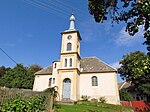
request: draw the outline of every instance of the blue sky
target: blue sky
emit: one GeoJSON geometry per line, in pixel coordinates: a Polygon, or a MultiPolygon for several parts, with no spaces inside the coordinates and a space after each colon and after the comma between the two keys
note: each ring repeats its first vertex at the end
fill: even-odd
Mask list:
{"type": "MultiPolygon", "coordinates": [[[[107,63],[115,67],[118,67],[118,63],[122,58],[123,55],[127,53],[140,50],[141,51],[146,52],[146,46],[142,44],[144,42],[144,38],[142,36],[142,27],[138,34],[133,37],[131,37],[124,31],[125,27],[125,23],[121,23],[111,28],[111,21],[107,21],[103,24],[96,23],[93,18],[88,11],[88,5],[87,0],[72,0],[74,1],[66,0],[0,0],[0,48],[1,48],[18,63],[21,63],[27,66],[34,64],[38,64],[45,67],[51,64],[54,60],[58,60],[60,58],[61,40],[61,33],[69,28],[69,19],[73,9],[76,19],[76,27],[80,32],[82,40],[81,43],[81,57],[95,56],[107,63]]],[[[0,66],[12,67],[16,64],[10,60],[4,53],[0,51],[0,66]]],[[[117,79],[121,82],[120,78],[117,79]]]]}

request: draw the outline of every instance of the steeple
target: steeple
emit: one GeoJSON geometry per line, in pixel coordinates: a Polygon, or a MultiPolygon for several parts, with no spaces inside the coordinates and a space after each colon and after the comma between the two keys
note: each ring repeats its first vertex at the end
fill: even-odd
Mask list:
{"type": "Polygon", "coordinates": [[[70,18],[70,26],[69,30],[75,30],[75,18],[73,12],[70,18]]]}

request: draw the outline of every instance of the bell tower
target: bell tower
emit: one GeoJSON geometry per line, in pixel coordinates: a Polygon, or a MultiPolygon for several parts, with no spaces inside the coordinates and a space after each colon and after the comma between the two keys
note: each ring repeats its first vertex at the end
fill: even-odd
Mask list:
{"type": "Polygon", "coordinates": [[[80,43],[81,39],[79,31],[75,29],[75,18],[73,14],[72,14],[70,18],[70,24],[69,29],[61,33],[62,37],[61,51],[60,56],[60,68],[58,70],[58,91],[60,95],[60,100],[66,99],[70,99],[75,101],[80,98],[79,91],[79,84],[80,66],[80,43]]]}
{"type": "Polygon", "coordinates": [[[78,30],[75,29],[75,18],[73,14],[72,14],[70,18],[70,25],[69,29],[63,32],[62,33],[62,38],[61,53],[61,63],[62,61],[61,65],[62,63],[61,67],[64,68],[76,68],[81,69],[79,68],[80,52],[80,44],[81,38],[78,30]]]}

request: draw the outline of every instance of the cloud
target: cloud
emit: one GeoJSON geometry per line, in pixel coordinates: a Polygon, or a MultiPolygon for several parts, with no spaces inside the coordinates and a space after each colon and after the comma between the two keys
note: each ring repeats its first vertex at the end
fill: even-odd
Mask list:
{"type": "Polygon", "coordinates": [[[117,45],[121,46],[128,45],[128,46],[133,44],[138,43],[144,42],[143,33],[143,28],[141,27],[139,28],[139,32],[133,36],[131,36],[127,33],[129,32],[125,32],[125,28],[124,26],[118,34],[114,34],[112,35],[116,37],[115,42],[117,45]]]}
{"type": "Polygon", "coordinates": [[[115,68],[117,69],[120,68],[121,64],[120,66],[119,61],[115,62],[111,64],[110,65],[115,68]]]}
{"type": "Polygon", "coordinates": [[[107,34],[111,32],[109,31],[111,27],[111,26],[110,22],[104,23],[106,24],[96,23],[94,19],[89,18],[89,19],[84,21],[79,24],[80,31],[82,35],[83,40],[86,41],[93,41],[97,39],[99,37],[104,37],[104,32],[107,32],[107,34]]]}

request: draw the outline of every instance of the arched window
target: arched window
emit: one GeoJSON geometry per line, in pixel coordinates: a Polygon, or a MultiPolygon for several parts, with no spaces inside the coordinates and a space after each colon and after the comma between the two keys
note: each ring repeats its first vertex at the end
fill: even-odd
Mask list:
{"type": "Polygon", "coordinates": [[[67,59],[65,59],[65,63],[64,66],[67,67],[67,59]]]}
{"type": "Polygon", "coordinates": [[[50,78],[49,81],[49,87],[51,87],[52,82],[52,78],[50,78]]]}
{"type": "Polygon", "coordinates": [[[72,58],[70,58],[70,67],[72,67],[72,58]]]}
{"type": "Polygon", "coordinates": [[[55,69],[57,65],[57,64],[55,62],[54,67],[55,69]]]}
{"type": "Polygon", "coordinates": [[[95,76],[93,76],[92,79],[92,86],[98,86],[98,78],[95,76]]]}
{"type": "Polygon", "coordinates": [[[53,84],[55,84],[55,78],[53,78],[53,84]]]}
{"type": "Polygon", "coordinates": [[[72,49],[72,44],[71,43],[67,43],[67,51],[71,51],[72,49]]]}

